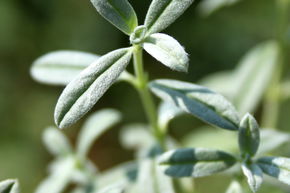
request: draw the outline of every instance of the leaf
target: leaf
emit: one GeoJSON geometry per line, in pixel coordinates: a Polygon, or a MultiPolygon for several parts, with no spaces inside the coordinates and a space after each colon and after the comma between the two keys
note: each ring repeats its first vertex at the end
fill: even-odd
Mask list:
{"type": "Polygon", "coordinates": [[[123,48],[124,49],[119,49],[109,53],[99,59],[88,67],[80,74],[65,88],[58,101],[55,110],[55,121],[59,128],[64,128],[70,126],[76,122],[89,111],[108,89],[116,80],[119,76],[125,69],[129,62],[131,58],[132,53],[131,49],[123,48]]]}
{"type": "Polygon", "coordinates": [[[210,148],[221,149],[224,151],[236,154],[240,151],[237,145],[237,136],[235,132],[231,132],[227,130],[217,130],[210,126],[202,126],[189,133],[188,132],[182,140],[182,146],[189,147],[195,147],[210,148]]]}
{"type": "Polygon", "coordinates": [[[259,159],[258,158],[257,163],[264,173],[277,179],[282,182],[286,183],[286,184],[290,185],[290,160],[289,158],[279,157],[263,157],[259,159]]]}
{"type": "Polygon", "coordinates": [[[242,188],[240,184],[240,183],[235,180],[233,181],[232,181],[230,185],[226,191],[226,193],[243,193],[242,188]]]}
{"type": "Polygon", "coordinates": [[[64,51],[57,51],[49,53],[37,59],[33,64],[31,70],[31,75],[36,81],[47,84],[54,85],[66,85],[74,78],[84,69],[90,64],[99,58],[99,56],[94,54],[76,51],[62,50],[64,51]]]}
{"type": "Polygon", "coordinates": [[[130,4],[127,0],[91,0],[92,3],[99,13],[106,19],[123,32],[128,35],[130,35],[134,30],[137,27],[138,23],[136,14],[134,10],[130,4]]]}
{"type": "Polygon", "coordinates": [[[263,174],[261,169],[258,165],[253,163],[254,164],[249,164],[243,163],[242,166],[242,170],[244,174],[247,178],[247,181],[249,185],[252,192],[257,192],[261,185],[263,181],[263,174]]]}
{"type": "Polygon", "coordinates": [[[74,170],[75,166],[75,161],[73,157],[66,157],[66,158],[58,160],[54,165],[52,171],[52,172],[49,177],[44,180],[38,187],[36,191],[36,193],[61,193],[66,187],[69,183],[71,179],[71,176],[74,170]]]}
{"type": "Polygon", "coordinates": [[[150,6],[145,19],[145,25],[148,29],[147,33],[148,35],[159,32],[163,30],[173,23],[179,16],[183,14],[183,13],[193,2],[193,0],[153,0],[150,6]]]}
{"type": "Polygon", "coordinates": [[[184,112],[183,111],[175,105],[169,102],[162,102],[160,106],[159,105],[158,116],[158,123],[159,127],[165,129],[163,130],[167,130],[168,125],[171,120],[180,115],[184,112]]]}
{"type": "Polygon", "coordinates": [[[46,128],[43,135],[43,140],[49,152],[56,156],[64,156],[68,155],[72,153],[72,149],[71,146],[66,137],[62,132],[57,129],[53,127],[48,127],[50,128],[46,128]]]}
{"type": "Polygon", "coordinates": [[[188,55],[185,51],[183,47],[173,38],[172,37],[165,34],[160,33],[156,33],[149,36],[144,40],[143,47],[149,54],[162,63],[166,66],[174,70],[182,72],[187,72],[188,68],[189,58],[188,60],[188,55]]]}
{"type": "Polygon", "coordinates": [[[19,193],[19,185],[17,180],[16,180],[8,179],[10,180],[1,181],[0,184],[0,193],[19,193]]]}
{"type": "Polygon", "coordinates": [[[267,153],[268,153],[280,147],[284,144],[290,141],[290,135],[287,133],[282,132],[278,131],[274,131],[273,129],[262,129],[260,133],[261,137],[260,135],[261,140],[259,148],[257,154],[261,155],[267,153]]]}
{"type": "Polygon", "coordinates": [[[212,91],[207,88],[197,85],[185,82],[175,80],[162,79],[150,82],[150,87],[153,92],[154,93],[165,101],[168,101],[174,104],[186,112],[191,114],[208,123],[225,129],[234,130],[238,130],[239,116],[234,107],[221,95],[212,91]]]}
{"type": "Polygon", "coordinates": [[[104,109],[93,114],[87,119],[80,133],[77,143],[77,151],[78,155],[82,158],[85,158],[90,148],[95,140],[107,130],[120,121],[121,117],[121,113],[113,109],[104,109]]]}
{"type": "Polygon", "coordinates": [[[247,155],[253,156],[255,155],[258,149],[260,142],[260,135],[259,126],[255,119],[252,115],[248,114],[246,114],[243,118],[240,124],[239,133],[239,146],[242,154],[245,155],[249,154],[247,155]]]}
{"type": "Polygon", "coordinates": [[[115,167],[103,172],[102,174],[98,176],[98,187],[100,188],[104,188],[108,185],[113,184],[124,184],[126,185],[131,183],[135,183],[137,179],[138,172],[138,164],[135,162],[125,162],[127,163],[123,163],[115,167]]]}
{"type": "Polygon", "coordinates": [[[259,45],[250,50],[242,60],[234,74],[235,80],[233,83],[236,89],[233,102],[237,108],[239,112],[243,114],[249,112],[253,112],[259,103],[268,86],[269,82],[272,78],[274,69],[275,69],[278,60],[279,52],[279,48],[276,42],[271,41],[259,45]]]}
{"type": "Polygon", "coordinates": [[[126,126],[121,129],[120,137],[120,141],[123,147],[124,147],[128,149],[138,150],[146,148],[152,145],[155,141],[149,131],[150,131],[148,126],[147,125],[139,124],[131,124],[126,126]]]}
{"type": "Polygon", "coordinates": [[[124,193],[125,188],[124,187],[123,185],[115,184],[111,185],[110,185],[98,191],[97,193],[124,193]]]}
{"type": "Polygon", "coordinates": [[[211,149],[199,148],[184,148],[182,149],[172,150],[167,152],[160,156],[159,161],[160,165],[164,166],[165,174],[174,177],[195,177],[193,178],[199,177],[208,176],[225,170],[236,164],[236,158],[229,154],[224,152],[211,149]]]}
{"type": "Polygon", "coordinates": [[[152,158],[146,158],[141,161],[139,169],[138,181],[137,182],[139,188],[139,192],[154,193],[175,193],[173,186],[172,179],[165,175],[163,173],[161,169],[157,164],[155,158],[151,159],[152,158]]]}
{"type": "Polygon", "coordinates": [[[205,16],[209,16],[211,14],[215,11],[223,7],[232,5],[240,1],[241,0],[202,0],[204,1],[200,2],[199,7],[198,7],[201,14],[205,16]]]}

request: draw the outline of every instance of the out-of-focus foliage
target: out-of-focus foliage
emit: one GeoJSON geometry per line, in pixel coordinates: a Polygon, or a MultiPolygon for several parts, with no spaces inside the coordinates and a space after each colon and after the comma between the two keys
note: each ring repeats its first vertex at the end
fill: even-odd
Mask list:
{"type": "MultiPolygon", "coordinates": [[[[1,0],[0,5],[0,97],[0,180],[8,178],[18,177],[25,192],[32,192],[36,185],[45,174],[45,168],[50,158],[47,154],[41,142],[41,134],[45,126],[53,124],[53,112],[55,103],[62,88],[45,87],[34,82],[29,75],[29,68],[32,61],[40,55],[55,50],[81,50],[102,55],[112,50],[129,44],[129,39],[98,15],[89,1],[52,0],[48,1],[26,0],[1,0]],[[28,179],[27,174],[34,177],[28,179]]],[[[146,68],[152,74],[152,78],[157,77],[184,79],[191,81],[196,81],[208,74],[219,71],[234,69],[243,55],[251,48],[258,43],[275,37],[274,27],[276,22],[273,0],[244,0],[232,6],[227,6],[215,11],[208,17],[201,17],[196,7],[192,6],[189,11],[168,28],[166,33],[172,35],[183,44],[190,55],[190,66],[188,74],[176,74],[145,55],[146,68]]],[[[121,83],[112,88],[95,108],[108,107],[114,107],[121,110],[124,115],[125,122],[145,121],[145,119],[135,92],[126,85],[121,83]]],[[[118,138],[118,131],[112,131],[102,137],[95,145],[94,151],[89,156],[103,169],[129,159],[132,155],[121,150],[116,142],[118,138]]],[[[180,137],[189,131],[196,130],[191,121],[181,121],[177,120],[178,124],[172,124],[171,132],[180,137]]],[[[146,9],[151,1],[136,1],[130,0],[135,10],[141,17],[138,21],[144,21],[146,9]]],[[[290,127],[286,124],[289,113],[289,104],[284,104],[283,108],[281,128],[286,130],[290,127]]],[[[66,133],[74,140],[77,129],[66,133]]],[[[201,124],[196,119],[196,123],[201,124]]]]}

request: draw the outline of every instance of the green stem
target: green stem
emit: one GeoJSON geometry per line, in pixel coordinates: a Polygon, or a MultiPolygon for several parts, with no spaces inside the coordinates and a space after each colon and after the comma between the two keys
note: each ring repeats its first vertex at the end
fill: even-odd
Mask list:
{"type": "Polygon", "coordinates": [[[143,105],[145,112],[146,115],[151,127],[152,131],[152,133],[163,149],[165,150],[165,145],[164,138],[165,138],[164,134],[161,130],[158,125],[158,117],[156,108],[151,94],[148,87],[148,75],[144,72],[143,65],[143,51],[142,47],[138,45],[134,45],[134,51],[133,55],[134,59],[134,67],[136,78],[137,83],[135,85],[137,89],[143,105]]]}
{"type": "Polygon", "coordinates": [[[271,81],[265,100],[262,121],[262,126],[270,128],[279,128],[278,121],[281,104],[281,95],[282,97],[281,89],[281,85],[283,78],[285,67],[284,69],[286,58],[285,54],[286,50],[285,39],[288,28],[288,20],[289,6],[290,0],[277,0],[277,7],[278,19],[277,34],[276,39],[278,43],[279,47],[279,56],[276,69],[275,69],[272,81],[271,81]]]}

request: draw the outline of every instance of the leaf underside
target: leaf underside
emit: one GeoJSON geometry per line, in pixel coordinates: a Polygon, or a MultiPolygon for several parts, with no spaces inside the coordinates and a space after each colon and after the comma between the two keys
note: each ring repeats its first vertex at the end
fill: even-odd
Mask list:
{"type": "Polygon", "coordinates": [[[103,56],[95,62],[88,67],[78,76],[65,88],[58,101],[55,110],[55,121],[57,125],[61,128],[69,127],[77,121],[90,110],[116,80],[119,76],[125,69],[129,62],[132,54],[130,49],[126,48],[122,48],[109,53],[103,56]]]}
{"type": "Polygon", "coordinates": [[[168,101],[174,104],[186,112],[191,114],[208,123],[221,128],[232,130],[238,130],[239,116],[234,107],[221,95],[212,91],[207,88],[197,85],[180,81],[164,79],[159,80],[151,81],[150,86],[151,90],[159,97],[165,101],[168,101]]]}

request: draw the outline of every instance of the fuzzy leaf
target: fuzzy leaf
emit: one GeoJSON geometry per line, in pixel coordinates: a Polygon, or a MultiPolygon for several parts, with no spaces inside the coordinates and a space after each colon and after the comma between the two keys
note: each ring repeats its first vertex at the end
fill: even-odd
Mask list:
{"type": "Polygon", "coordinates": [[[200,3],[199,7],[199,11],[200,11],[202,15],[207,16],[214,12],[215,11],[223,7],[232,5],[236,3],[241,0],[204,0],[200,3]]]}
{"type": "Polygon", "coordinates": [[[257,163],[264,173],[277,179],[282,182],[286,183],[286,184],[290,185],[290,158],[278,157],[261,157],[257,162],[257,163]]]}
{"type": "Polygon", "coordinates": [[[242,170],[244,174],[247,178],[247,181],[250,187],[250,188],[253,192],[257,192],[261,185],[263,181],[263,174],[261,168],[256,164],[247,164],[243,163],[242,166],[242,170]]]}
{"type": "Polygon", "coordinates": [[[71,146],[66,137],[63,133],[56,128],[52,127],[48,127],[50,128],[45,129],[43,136],[43,140],[49,152],[56,156],[64,156],[72,153],[72,149],[71,146]]]}
{"type": "Polygon", "coordinates": [[[179,16],[183,14],[183,13],[193,2],[193,0],[153,0],[151,4],[147,13],[145,21],[145,25],[148,29],[147,33],[148,35],[159,32],[163,30],[173,23],[179,16]]]}
{"type": "Polygon", "coordinates": [[[199,177],[208,176],[225,170],[236,164],[236,158],[229,154],[224,152],[211,149],[199,148],[185,148],[183,149],[179,149],[170,151],[165,153],[160,157],[159,162],[164,168],[165,174],[174,177],[195,177],[193,178],[199,177]]]}
{"type": "Polygon", "coordinates": [[[273,130],[274,129],[262,129],[260,133],[261,137],[260,135],[261,140],[259,148],[257,154],[262,155],[266,153],[268,153],[282,146],[282,145],[290,142],[290,135],[287,133],[282,132],[273,130]]]}
{"type": "Polygon", "coordinates": [[[162,102],[160,106],[159,105],[158,116],[158,123],[160,127],[160,128],[167,129],[169,122],[176,117],[182,114],[183,112],[182,110],[175,105],[169,102],[162,102]]]}
{"type": "Polygon", "coordinates": [[[52,172],[49,177],[44,180],[38,187],[36,191],[36,193],[59,193],[63,192],[66,187],[69,183],[71,179],[71,176],[74,170],[75,166],[75,161],[73,157],[66,157],[66,158],[58,160],[54,165],[52,172]]]}
{"type": "Polygon", "coordinates": [[[246,114],[243,118],[240,124],[239,133],[239,146],[242,154],[244,155],[249,154],[250,156],[254,156],[256,153],[258,149],[260,142],[260,135],[259,126],[255,119],[252,115],[248,114],[246,114]]]}
{"type": "Polygon", "coordinates": [[[242,188],[239,182],[235,181],[232,181],[226,192],[227,193],[243,193],[242,188]]]}
{"type": "Polygon", "coordinates": [[[165,34],[160,33],[156,33],[151,35],[144,40],[143,47],[149,54],[162,63],[173,70],[184,72],[187,72],[188,68],[188,65],[189,61],[188,56],[183,47],[173,38],[172,37],[165,34]]]}
{"type": "Polygon", "coordinates": [[[164,174],[161,169],[157,164],[155,158],[151,159],[152,158],[146,158],[141,161],[140,166],[138,178],[138,181],[137,181],[139,189],[139,192],[154,193],[175,193],[173,186],[172,179],[164,174]]]}
{"type": "Polygon", "coordinates": [[[66,85],[90,64],[99,58],[99,56],[94,54],[76,51],[62,50],[64,51],[57,51],[49,53],[37,59],[33,64],[31,70],[31,75],[36,81],[47,84],[54,85],[66,85]]]}
{"type": "Polygon", "coordinates": [[[88,67],[78,76],[65,88],[58,101],[55,110],[55,121],[57,125],[61,128],[69,127],[76,122],[90,110],[116,80],[119,76],[125,69],[129,62],[132,54],[131,49],[123,48],[111,52],[103,56],[95,62],[88,67]]]}
{"type": "Polygon", "coordinates": [[[123,147],[127,148],[128,149],[138,150],[146,148],[151,145],[154,144],[155,141],[149,131],[148,125],[138,124],[131,124],[122,128],[120,135],[120,141],[123,147]]]}
{"type": "Polygon", "coordinates": [[[124,193],[125,188],[124,185],[116,184],[112,184],[114,185],[110,185],[104,188],[100,189],[97,193],[124,193]]]}
{"type": "Polygon", "coordinates": [[[237,108],[239,112],[243,114],[249,112],[253,112],[259,103],[268,86],[269,82],[272,78],[273,72],[276,65],[278,61],[279,52],[279,48],[275,42],[267,42],[259,45],[250,50],[242,60],[239,65],[233,76],[235,80],[232,80],[234,84],[236,89],[233,103],[234,103],[237,108]]]}
{"type": "Polygon", "coordinates": [[[106,19],[126,34],[129,35],[133,32],[136,27],[137,27],[138,23],[136,14],[134,10],[130,4],[127,0],[91,0],[92,3],[99,13],[106,19]]]}
{"type": "Polygon", "coordinates": [[[138,164],[134,162],[125,162],[127,163],[123,163],[115,167],[103,172],[98,178],[98,187],[100,188],[104,188],[109,185],[113,183],[114,184],[128,184],[136,182],[138,173],[138,164]]]}
{"type": "Polygon", "coordinates": [[[10,180],[1,181],[0,184],[0,193],[19,193],[19,185],[17,180],[16,180],[8,179],[10,180]]]}
{"type": "Polygon", "coordinates": [[[151,81],[150,86],[151,90],[158,96],[164,100],[173,103],[180,108],[185,111],[212,125],[231,130],[238,130],[239,120],[239,116],[234,107],[221,95],[212,91],[207,88],[197,85],[185,82],[173,80],[162,79],[160,80],[151,81]]]}
{"type": "Polygon", "coordinates": [[[120,121],[121,117],[121,113],[113,109],[105,109],[91,115],[85,123],[80,133],[80,135],[77,142],[77,151],[79,156],[83,158],[85,158],[90,148],[95,140],[107,130],[120,121]]]}

